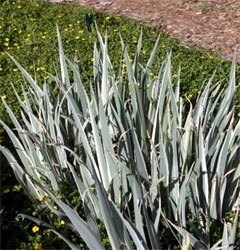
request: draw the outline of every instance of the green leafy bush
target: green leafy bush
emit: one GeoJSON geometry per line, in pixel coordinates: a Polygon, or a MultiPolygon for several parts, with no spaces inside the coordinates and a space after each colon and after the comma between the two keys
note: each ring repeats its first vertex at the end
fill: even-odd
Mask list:
{"type": "Polygon", "coordinates": [[[194,106],[189,99],[185,102],[180,93],[180,73],[173,79],[170,52],[155,75],[152,71],[159,46],[159,37],[145,65],[141,62],[142,44],[142,31],[137,42],[135,54],[132,60],[122,38],[122,57],[117,59],[122,62],[116,70],[110,60],[107,37],[103,39],[97,29],[98,43],[94,45],[92,78],[88,81],[82,76],[77,64],[68,59],[64,54],[59,32],[58,36],[60,69],[60,76],[50,75],[58,88],[57,96],[53,94],[46,80],[41,87],[36,80],[12,57],[11,58],[24,76],[27,84],[22,89],[22,97],[14,90],[21,109],[21,123],[16,117],[3,98],[3,102],[15,128],[14,132],[5,122],[1,121],[16,150],[19,160],[6,148],[1,145],[0,149],[7,159],[20,183],[33,203],[37,204],[39,210],[45,209],[56,215],[75,236],[74,240],[63,230],[48,219],[48,223],[25,214],[18,215],[47,228],[58,236],[72,249],[79,249],[81,242],[79,235],[89,249],[104,249],[110,244],[112,249],[145,249],[178,248],[186,249],[193,247],[198,249],[233,248],[237,243],[237,233],[239,214],[239,190],[240,174],[239,153],[240,121],[234,121],[235,66],[233,62],[228,83],[220,82],[213,84],[214,74],[195,100],[194,106]],[[99,230],[104,225],[109,242],[105,238],[99,230]],[[218,236],[214,234],[216,222],[221,225],[218,236]],[[166,236],[176,238],[175,242],[165,241],[166,236]]]}

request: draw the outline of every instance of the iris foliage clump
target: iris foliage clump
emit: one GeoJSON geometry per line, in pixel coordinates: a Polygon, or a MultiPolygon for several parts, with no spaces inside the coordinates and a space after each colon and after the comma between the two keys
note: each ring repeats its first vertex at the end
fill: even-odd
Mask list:
{"type": "MultiPolygon", "coordinates": [[[[234,122],[235,64],[234,60],[226,88],[221,82],[213,85],[214,74],[198,96],[194,105],[189,100],[185,103],[180,94],[180,72],[174,85],[173,83],[170,52],[163,62],[156,77],[151,72],[159,43],[159,37],[145,66],[141,62],[142,32],[139,37],[134,58],[132,62],[122,37],[122,62],[116,75],[108,53],[108,41],[106,35],[104,40],[96,27],[99,43],[94,45],[93,60],[93,78],[86,84],[77,65],[65,56],[60,35],[58,30],[59,57],[61,73],[59,77],[52,76],[59,90],[57,95],[54,95],[46,80],[42,88],[12,56],[11,58],[24,76],[27,84],[23,88],[23,98],[13,89],[21,107],[21,123],[4,100],[4,105],[10,116],[15,128],[16,133],[5,123],[1,121],[17,152],[18,159],[6,148],[1,146],[0,149],[10,164],[19,182],[32,202],[37,204],[39,210],[45,210],[53,214],[58,218],[60,225],[65,225],[64,230],[55,226],[51,218],[45,221],[26,214],[20,214],[19,218],[26,218],[56,234],[72,249],[78,249],[82,246],[91,249],[154,249],[182,247],[182,249],[195,248],[201,249],[232,248],[236,246],[238,237],[240,164],[239,159],[240,122],[234,122]],[[65,185],[69,188],[80,201],[79,205],[82,211],[77,212],[76,207],[66,194],[65,185]],[[211,236],[215,223],[220,223],[222,229],[217,237],[211,236]],[[166,240],[165,231],[176,240],[166,240]],[[66,228],[76,236],[69,238],[66,228]],[[105,232],[105,238],[98,229],[102,227],[105,232]],[[227,221],[227,216],[230,212],[232,220],[227,221]]],[[[36,225],[32,230],[36,232],[40,229],[36,225]]]]}

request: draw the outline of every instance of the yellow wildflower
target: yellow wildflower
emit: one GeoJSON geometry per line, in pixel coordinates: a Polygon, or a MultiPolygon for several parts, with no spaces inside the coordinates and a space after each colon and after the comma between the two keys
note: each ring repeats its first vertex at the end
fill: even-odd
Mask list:
{"type": "Polygon", "coordinates": [[[4,95],[0,97],[3,99],[6,99],[7,97],[8,96],[4,95]]]}
{"type": "Polygon", "coordinates": [[[190,99],[192,99],[193,95],[191,94],[189,94],[188,97],[190,99]]]}
{"type": "Polygon", "coordinates": [[[177,78],[177,74],[173,74],[173,78],[177,78]]]}
{"type": "Polygon", "coordinates": [[[61,225],[64,225],[65,223],[64,219],[63,221],[62,219],[60,222],[61,225]]]}
{"type": "Polygon", "coordinates": [[[13,71],[16,72],[19,70],[17,68],[13,68],[13,71]]]}
{"type": "Polygon", "coordinates": [[[32,229],[32,232],[35,233],[39,231],[39,227],[35,225],[32,229]]]}
{"type": "Polygon", "coordinates": [[[44,200],[44,196],[41,196],[37,199],[41,202],[44,200]]]}
{"type": "Polygon", "coordinates": [[[40,243],[35,243],[34,246],[34,250],[41,250],[42,248],[42,244],[40,243]]]}
{"type": "Polygon", "coordinates": [[[33,216],[36,216],[37,214],[36,210],[35,212],[34,210],[32,213],[33,216]]]}
{"type": "Polygon", "coordinates": [[[9,188],[7,189],[6,189],[2,192],[5,194],[10,192],[11,190],[9,188]]]}
{"type": "Polygon", "coordinates": [[[7,43],[6,41],[4,44],[5,47],[8,47],[9,45],[8,41],[7,43]]]}
{"type": "Polygon", "coordinates": [[[7,42],[9,41],[9,38],[7,38],[3,39],[7,42]]]}
{"type": "Polygon", "coordinates": [[[104,19],[107,21],[111,19],[111,18],[112,17],[108,16],[104,19]]]}
{"type": "Polygon", "coordinates": [[[26,242],[20,242],[20,249],[24,249],[26,246],[26,242]]]}

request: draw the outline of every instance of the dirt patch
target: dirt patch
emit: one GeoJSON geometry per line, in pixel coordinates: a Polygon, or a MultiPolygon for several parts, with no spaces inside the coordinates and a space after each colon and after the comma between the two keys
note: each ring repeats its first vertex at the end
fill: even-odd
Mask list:
{"type": "Polygon", "coordinates": [[[173,37],[178,39],[187,46],[191,44],[194,44],[207,50],[214,55],[220,53],[225,60],[231,61],[236,49],[237,58],[237,62],[240,63],[240,0],[208,0],[204,1],[192,0],[122,0],[73,0],[83,6],[97,10],[124,16],[137,20],[143,23],[151,25],[161,29],[169,33],[173,37]]]}

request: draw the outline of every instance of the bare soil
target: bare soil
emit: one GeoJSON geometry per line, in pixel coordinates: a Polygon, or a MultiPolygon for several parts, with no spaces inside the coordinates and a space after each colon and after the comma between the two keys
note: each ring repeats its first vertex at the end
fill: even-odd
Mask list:
{"type": "Polygon", "coordinates": [[[205,49],[214,55],[220,53],[225,60],[231,61],[235,50],[237,55],[237,62],[240,63],[240,0],[207,0],[203,1],[197,0],[73,0],[83,6],[99,11],[103,11],[123,16],[140,21],[142,23],[154,26],[169,33],[170,36],[178,39],[186,46],[194,44],[201,48],[205,49]]]}

